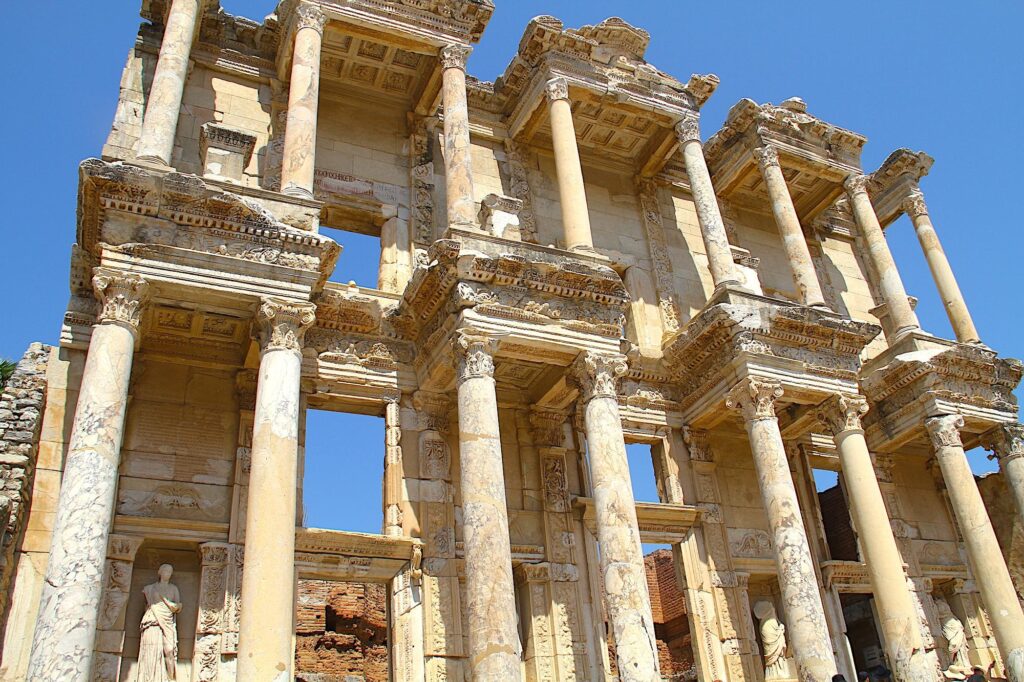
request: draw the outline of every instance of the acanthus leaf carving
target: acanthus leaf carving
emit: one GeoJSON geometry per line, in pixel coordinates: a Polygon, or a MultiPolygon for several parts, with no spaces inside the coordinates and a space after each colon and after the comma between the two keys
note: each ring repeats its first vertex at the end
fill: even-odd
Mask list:
{"type": "Polygon", "coordinates": [[[925,424],[928,434],[935,449],[947,447],[963,447],[960,430],[964,425],[964,417],[958,414],[952,414],[927,418],[925,424]]]}
{"type": "Polygon", "coordinates": [[[817,415],[820,422],[830,429],[832,435],[837,436],[845,432],[862,430],[861,418],[869,409],[866,399],[860,396],[834,395],[818,406],[817,415]]]}
{"type": "Polygon", "coordinates": [[[746,421],[750,421],[776,418],[775,409],[775,401],[783,395],[783,388],[779,382],[752,377],[747,377],[734,387],[727,396],[726,407],[740,412],[746,421]]]}
{"type": "Polygon", "coordinates": [[[141,320],[142,311],[149,295],[149,285],[143,278],[135,274],[123,273],[105,268],[95,268],[93,279],[94,292],[102,308],[97,318],[101,322],[118,322],[129,326],[137,331],[141,320]]]}
{"type": "Polygon", "coordinates": [[[628,367],[626,358],[620,355],[610,355],[586,351],[579,356],[573,366],[572,373],[581,390],[583,403],[596,398],[606,398],[617,399],[617,384],[620,377],[626,374],[628,367]]]}
{"type": "Polygon", "coordinates": [[[256,324],[261,346],[264,352],[274,350],[289,350],[301,353],[304,334],[315,320],[315,305],[307,302],[294,302],[273,297],[264,297],[261,302],[256,318],[256,324]]]}
{"type": "Polygon", "coordinates": [[[496,341],[475,330],[463,329],[457,331],[453,340],[453,348],[455,352],[457,365],[457,379],[460,384],[466,380],[478,378],[493,378],[494,372],[494,365],[493,354],[496,349],[496,341]]]}

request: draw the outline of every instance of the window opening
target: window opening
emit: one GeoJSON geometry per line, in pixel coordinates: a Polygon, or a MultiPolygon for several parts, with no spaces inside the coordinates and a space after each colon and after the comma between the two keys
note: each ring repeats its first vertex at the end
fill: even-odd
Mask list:
{"type": "Polygon", "coordinates": [[[853,528],[849,513],[849,507],[844,490],[840,484],[838,472],[826,470],[813,469],[821,517],[831,560],[859,561],[859,554],[857,538],[853,528]]]}

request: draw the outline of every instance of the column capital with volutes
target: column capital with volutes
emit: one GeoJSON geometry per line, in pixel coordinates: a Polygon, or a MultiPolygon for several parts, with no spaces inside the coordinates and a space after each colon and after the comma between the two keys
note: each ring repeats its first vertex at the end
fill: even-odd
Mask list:
{"type": "Polygon", "coordinates": [[[816,412],[818,420],[829,429],[830,433],[836,437],[846,432],[863,431],[861,417],[868,411],[869,407],[866,399],[862,396],[837,394],[832,396],[818,406],[816,412]]]}
{"type": "Polygon", "coordinates": [[[701,142],[699,119],[697,115],[688,115],[675,124],[674,129],[675,133],[680,144],[684,144],[693,141],[701,142]]]}
{"type": "Polygon", "coordinates": [[[495,368],[493,356],[497,349],[497,340],[475,329],[460,329],[455,332],[452,341],[452,347],[455,355],[456,363],[457,383],[460,384],[470,379],[479,378],[493,378],[495,368]]]}
{"type": "Polygon", "coordinates": [[[137,333],[143,310],[149,298],[149,283],[138,274],[122,272],[106,268],[99,267],[94,270],[92,282],[94,292],[101,308],[97,317],[98,323],[119,323],[137,333]]]}
{"type": "Polygon", "coordinates": [[[315,4],[308,2],[302,2],[295,8],[294,21],[294,27],[296,32],[302,29],[312,29],[322,35],[327,21],[327,15],[315,4]]]}
{"type": "Polygon", "coordinates": [[[914,189],[908,195],[901,204],[901,208],[907,215],[913,219],[928,215],[928,209],[922,192],[918,189],[914,189]]]}
{"type": "Polygon", "coordinates": [[[985,433],[981,439],[982,446],[993,453],[991,457],[998,459],[1001,465],[1013,460],[1024,458],[1024,424],[1015,423],[1011,424],[1002,424],[985,433]]]}
{"type": "Polygon", "coordinates": [[[559,77],[550,78],[546,83],[545,88],[545,95],[549,101],[565,100],[569,101],[568,82],[564,77],[559,77]]]}
{"type": "Polygon", "coordinates": [[[963,447],[960,430],[965,424],[963,416],[958,414],[950,414],[925,419],[925,426],[933,446],[937,450],[944,447],[963,447]]]}
{"type": "Polygon", "coordinates": [[[870,181],[870,176],[858,173],[848,175],[843,184],[845,191],[851,196],[858,194],[867,194],[870,181]]]}
{"type": "Polygon", "coordinates": [[[627,373],[628,365],[625,357],[620,355],[598,353],[587,351],[579,355],[571,368],[572,375],[581,392],[582,401],[586,403],[595,398],[610,398],[617,399],[617,383],[619,378],[627,373]]]}
{"type": "Polygon", "coordinates": [[[780,382],[754,377],[747,377],[739,382],[728,394],[726,400],[727,408],[739,411],[746,422],[776,418],[775,403],[783,394],[783,389],[780,382]]]}
{"type": "Polygon", "coordinates": [[[256,330],[262,351],[285,350],[301,352],[305,332],[315,321],[315,305],[307,302],[295,302],[273,297],[264,297],[256,314],[256,330]]]}
{"type": "Polygon", "coordinates": [[[752,154],[758,165],[763,170],[770,167],[781,168],[778,152],[775,147],[768,145],[763,145],[753,149],[752,154]]]}
{"type": "Polygon", "coordinates": [[[454,43],[447,45],[441,49],[439,55],[441,63],[443,69],[458,69],[464,72],[466,71],[468,59],[473,49],[468,46],[463,44],[454,43]]]}

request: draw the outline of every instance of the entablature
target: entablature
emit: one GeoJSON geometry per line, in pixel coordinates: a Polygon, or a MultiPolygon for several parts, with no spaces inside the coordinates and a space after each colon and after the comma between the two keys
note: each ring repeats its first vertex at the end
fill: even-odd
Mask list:
{"type": "Polygon", "coordinates": [[[929,171],[934,162],[933,158],[921,151],[915,152],[905,148],[900,148],[891,153],[875,172],[871,174],[868,188],[876,214],[883,228],[892,223],[906,211],[905,205],[907,200],[920,193],[918,183],[929,171]]]}

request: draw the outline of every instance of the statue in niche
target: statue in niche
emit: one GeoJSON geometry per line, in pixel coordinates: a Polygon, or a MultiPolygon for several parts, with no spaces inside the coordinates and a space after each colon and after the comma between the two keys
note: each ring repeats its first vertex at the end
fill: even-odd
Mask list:
{"type": "Polygon", "coordinates": [[[178,649],[176,618],[182,607],[179,589],[169,581],[174,569],[170,564],[163,564],[158,569],[159,581],[143,587],[147,605],[140,626],[140,643],[137,673],[135,682],[173,682],[176,678],[176,664],[178,649]]]}
{"type": "Polygon", "coordinates": [[[953,613],[948,603],[944,599],[936,598],[935,603],[942,628],[942,633],[947,642],[947,651],[949,659],[949,667],[958,666],[965,669],[969,669],[969,664],[965,629],[963,624],[953,613]]]}
{"type": "Polygon", "coordinates": [[[760,600],[752,606],[754,614],[760,622],[760,628],[765,668],[764,676],[766,680],[779,679],[786,679],[790,677],[787,659],[787,645],[785,637],[785,626],[778,620],[774,604],[770,601],[760,600]]]}

